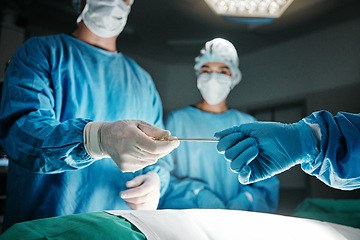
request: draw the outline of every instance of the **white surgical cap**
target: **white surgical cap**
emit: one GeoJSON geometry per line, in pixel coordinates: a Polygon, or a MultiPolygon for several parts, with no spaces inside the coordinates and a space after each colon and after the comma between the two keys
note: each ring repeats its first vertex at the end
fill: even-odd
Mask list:
{"type": "Polygon", "coordinates": [[[239,65],[239,61],[236,49],[232,43],[224,39],[220,38],[216,38],[212,40],[207,42],[204,47],[200,52],[200,55],[195,58],[195,65],[194,67],[196,75],[198,76],[203,65],[208,62],[221,62],[227,65],[230,70],[232,75],[231,77],[233,82],[231,88],[233,88],[241,81],[242,75],[238,66],[239,65]]]}
{"type": "MultiPolygon", "coordinates": [[[[76,12],[80,14],[81,2],[83,0],[72,0],[73,7],[76,11],[76,12]]],[[[135,0],[131,0],[130,3],[130,5],[132,5],[134,1],[135,0]]]]}

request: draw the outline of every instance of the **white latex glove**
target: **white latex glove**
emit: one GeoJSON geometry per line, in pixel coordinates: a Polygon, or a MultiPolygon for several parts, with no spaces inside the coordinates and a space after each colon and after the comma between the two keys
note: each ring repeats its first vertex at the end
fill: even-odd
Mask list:
{"type": "Polygon", "coordinates": [[[126,186],[130,189],[120,192],[120,197],[124,199],[128,206],[134,210],[156,210],[159,202],[160,196],[160,178],[156,172],[149,172],[146,174],[137,176],[133,180],[126,182],[126,186]]]}
{"type": "Polygon", "coordinates": [[[86,125],[84,131],[84,140],[85,148],[89,155],[96,159],[111,157],[117,165],[123,172],[136,171],[152,164],[156,163],[158,159],[166,155],[179,146],[179,141],[174,138],[170,141],[158,141],[153,139],[168,139],[170,136],[170,132],[162,129],[143,121],[137,120],[121,120],[114,122],[91,122],[86,125]]]}

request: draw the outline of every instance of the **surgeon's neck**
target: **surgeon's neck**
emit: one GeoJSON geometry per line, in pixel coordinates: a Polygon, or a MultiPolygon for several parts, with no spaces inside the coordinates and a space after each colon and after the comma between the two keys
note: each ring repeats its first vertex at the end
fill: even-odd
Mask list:
{"type": "Polygon", "coordinates": [[[117,36],[112,37],[108,38],[104,38],[96,35],[90,31],[82,21],[78,24],[78,28],[71,34],[74,36],[78,39],[88,44],[105,50],[111,52],[115,52],[117,51],[116,46],[116,42],[117,36]]]}
{"type": "Polygon", "coordinates": [[[211,105],[203,99],[200,103],[196,104],[196,108],[197,108],[205,112],[213,113],[217,113],[217,114],[226,112],[229,109],[226,104],[226,99],[225,99],[219,103],[214,105],[211,105]]]}

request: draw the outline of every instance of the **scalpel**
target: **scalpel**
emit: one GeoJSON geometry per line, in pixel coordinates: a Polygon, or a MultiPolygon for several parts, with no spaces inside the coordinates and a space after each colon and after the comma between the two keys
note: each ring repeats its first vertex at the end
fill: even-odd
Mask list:
{"type": "MultiPolygon", "coordinates": [[[[219,142],[219,140],[218,139],[208,138],[178,138],[173,140],[186,141],[202,142],[219,142]]],[[[156,139],[154,140],[163,141],[170,141],[172,140],[164,139],[156,139]]]]}
{"type": "Polygon", "coordinates": [[[219,142],[219,140],[218,139],[206,138],[179,138],[176,140],[185,141],[190,141],[205,142],[219,142]]]}

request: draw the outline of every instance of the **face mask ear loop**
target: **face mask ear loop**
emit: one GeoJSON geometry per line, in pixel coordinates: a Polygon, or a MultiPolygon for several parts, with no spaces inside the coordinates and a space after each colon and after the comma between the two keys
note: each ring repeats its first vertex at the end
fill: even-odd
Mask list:
{"type": "Polygon", "coordinates": [[[83,19],[83,15],[87,12],[89,8],[88,4],[87,2],[83,10],[82,11],[79,15],[76,22],[77,22],[78,25],[83,19]]]}

